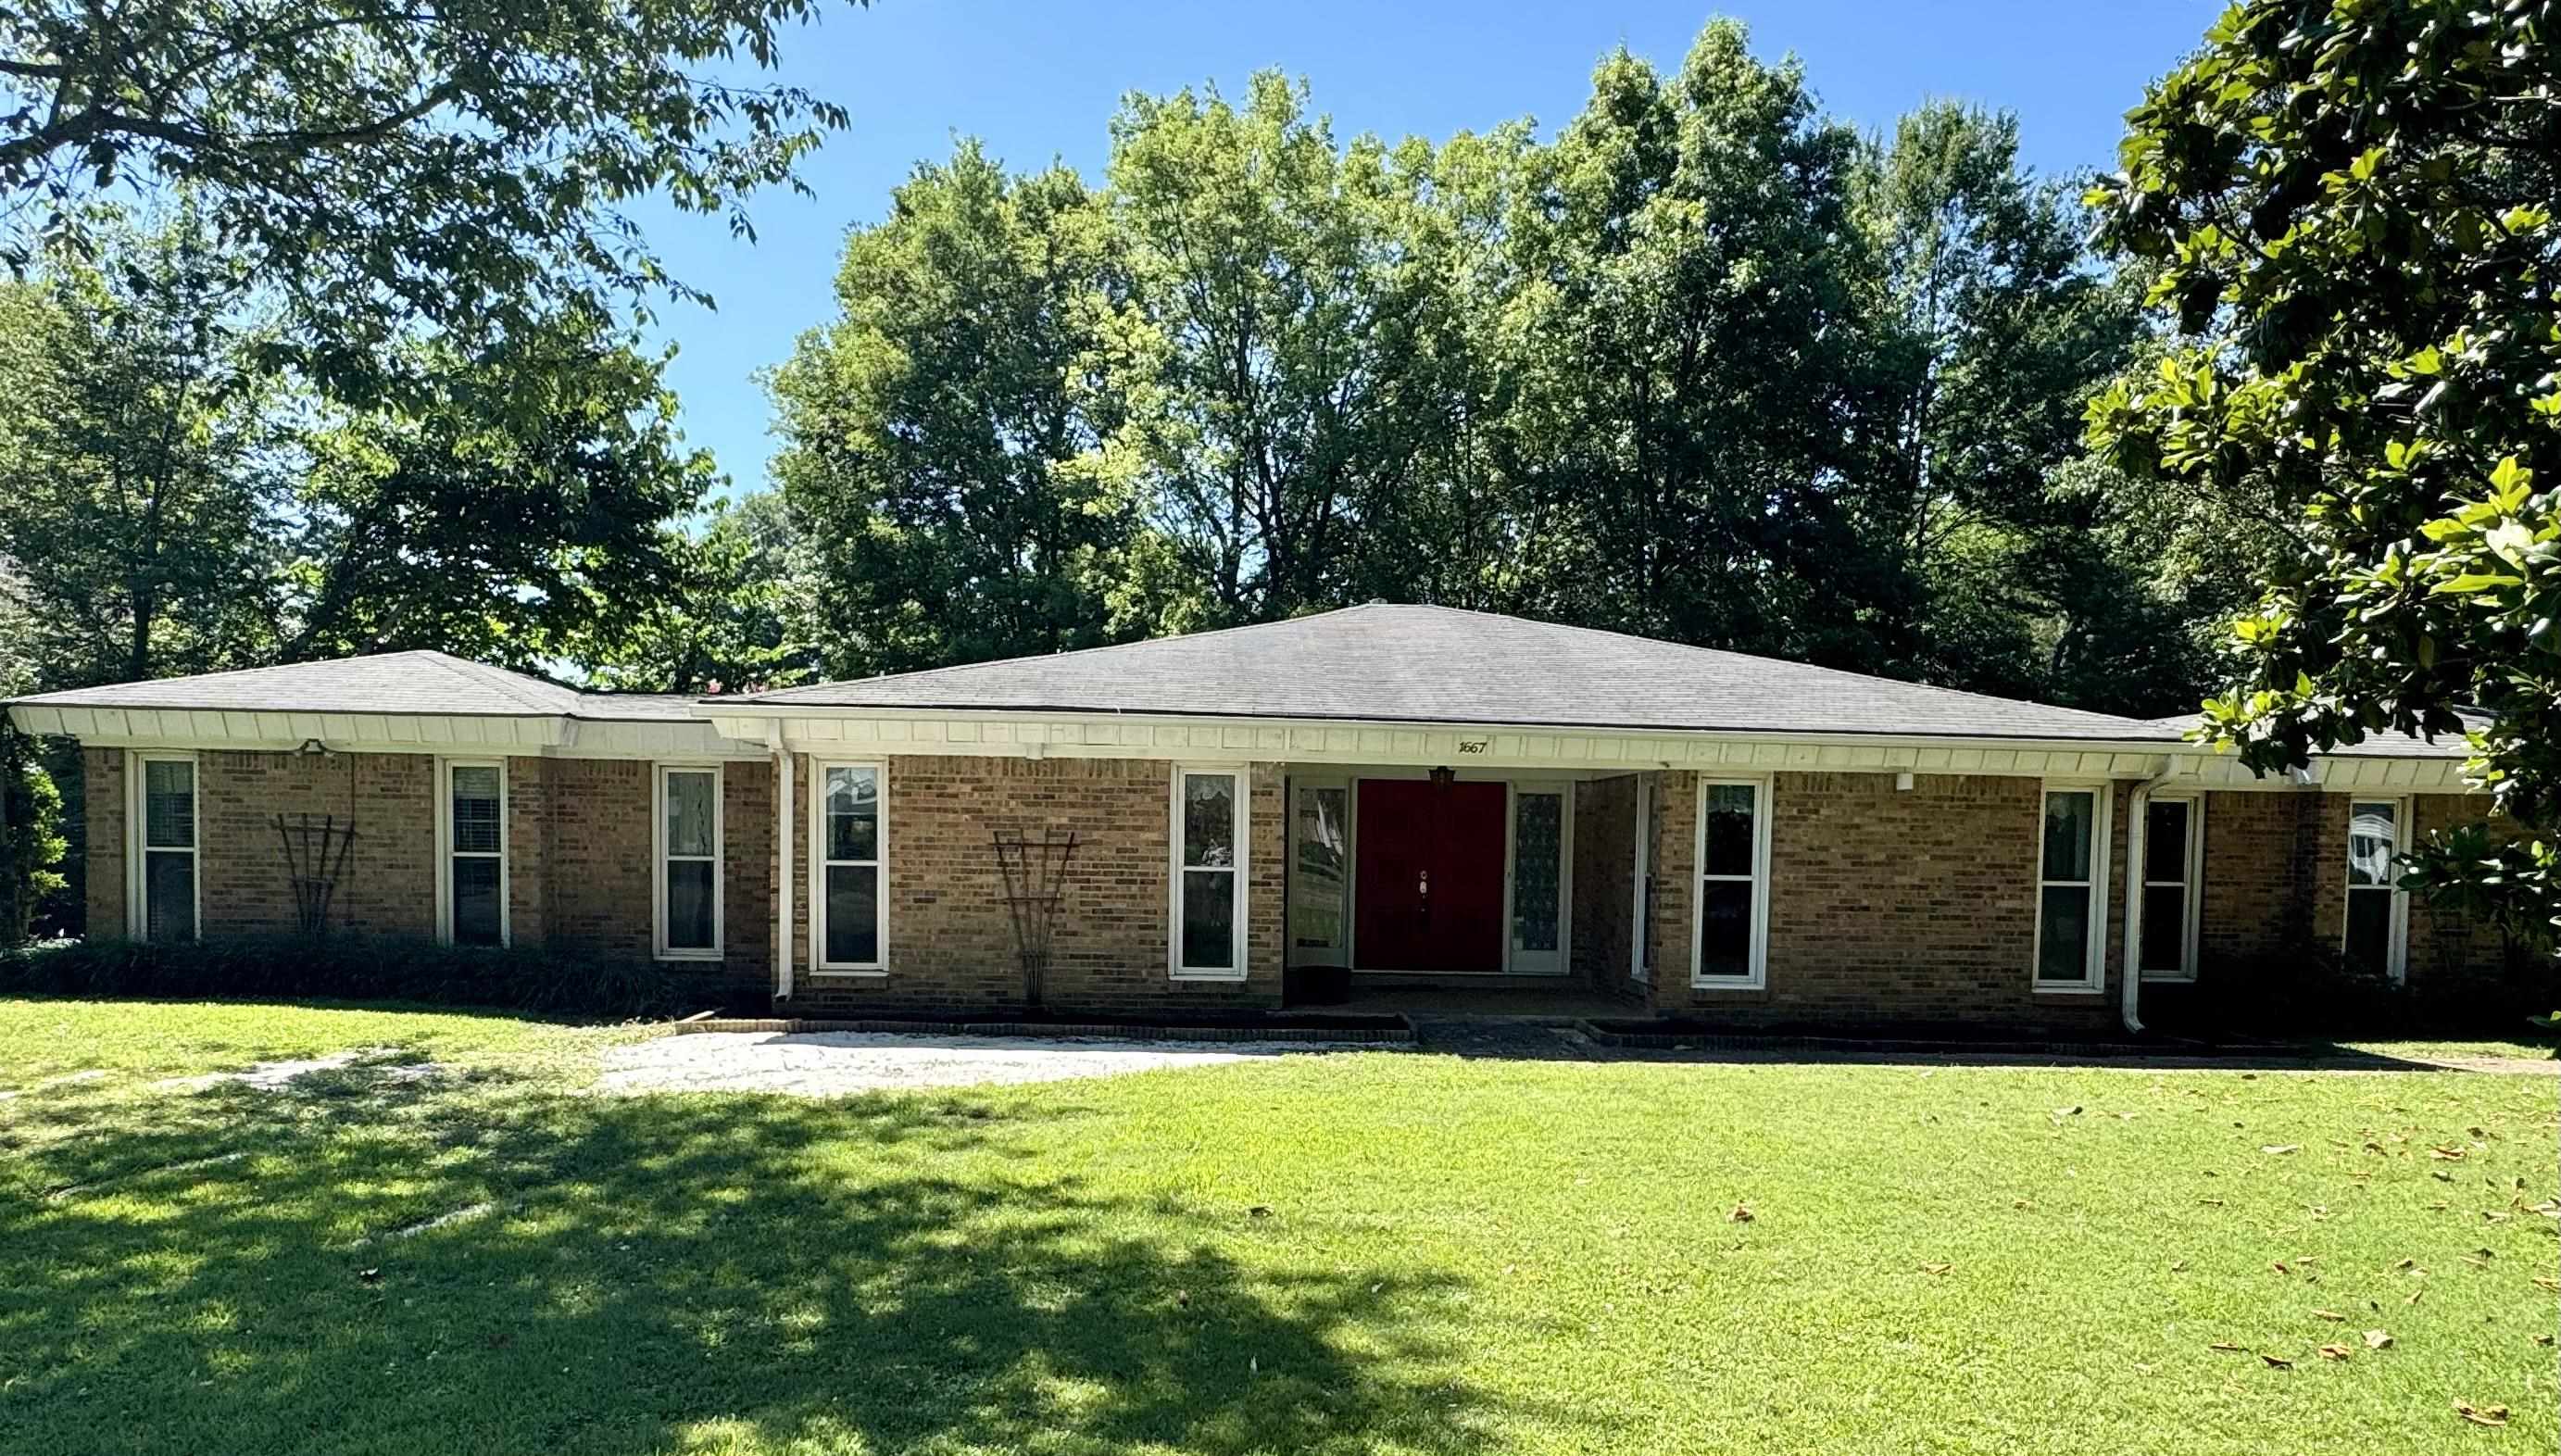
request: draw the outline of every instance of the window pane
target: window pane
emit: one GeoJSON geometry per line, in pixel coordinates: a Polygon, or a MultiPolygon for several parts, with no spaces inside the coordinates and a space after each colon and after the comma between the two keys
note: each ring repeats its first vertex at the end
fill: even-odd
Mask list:
{"type": "Polygon", "coordinates": [[[1189,870],[1183,876],[1182,966],[1192,969],[1228,969],[1234,967],[1234,898],[1237,877],[1233,872],[1189,870]]]}
{"type": "Polygon", "coordinates": [[[832,767],[826,770],[825,808],[827,825],[826,856],[829,860],[876,861],[879,857],[879,802],[877,769],[865,767],[832,767]]]}
{"type": "Polygon", "coordinates": [[[455,857],[451,862],[452,891],[452,940],[463,945],[495,945],[501,942],[500,861],[486,857],[455,857]]]}
{"type": "Polygon", "coordinates": [[[1295,844],[1295,872],[1290,910],[1293,943],[1304,948],[1332,948],[1341,945],[1346,856],[1346,788],[1315,787],[1298,790],[1296,803],[1295,844]]]}
{"type": "Polygon", "coordinates": [[[707,950],[715,946],[715,865],[709,860],[670,862],[665,868],[667,880],[667,948],[707,950]]]}
{"type": "Polygon", "coordinates": [[[1562,795],[1553,793],[1520,793],[1516,799],[1514,837],[1514,944],[1520,950],[1550,953],[1558,948],[1561,876],[1562,795]]]}
{"type": "Polygon", "coordinates": [[[2184,883],[2187,877],[2187,843],[2189,803],[2181,800],[2154,800],[2148,804],[2146,814],[2144,880],[2156,883],[2184,883]]]}
{"type": "Polygon", "coordinates": [[[1232,774],[1190,774],[1183,777],[1183,865],[1228,867],[1234,863],[1234,839],[1236,780],[1232,774]]]}
{"type": "Polygon", "coordinates": [[[2049,887],[2040,893],[2040,932],[2037,978],[2042,981],[2082,982],[2088,980],[2090,937],[2089,910],[2092,894],[2084,887],[2049,887]]]}
{"type": "Polygon", "coordinates": [[[1701,908],[1702,920],[1700,974],[1707,976],[1749,977],[1752,930],[1752,885],[1736,881],[1711,881],[1702,884],[1701,908]]]}
{"type": "Polygon", "coordinates": [[[2345,954],[2350,963],[2368,971],[2380,974],[2388,972],[2392,913],[2392,892],[2382,890],[2350,890],[2346,897],[2346,917],[2345,954]]]}
{"type": "Polygon", "coordinates": [[[2045,799],[2043,878],[2048,881],[2086,882],[2090,879],[2095,802],[2094,792],[2051,792],[2045,799]]]}
{"type": "Polygon", "coordinates": [[[2397,806],[2389,801],[2352,804],[2349,828],[2349,883],[2353,886],[2390,886],[2394,880],[2391,863],[2395,850],[2395,817],[2397,806]]]}
{"type": "Polygon", "coordinates": [[[878,896],[880,869],[874,865],[855,866],[830,866],[826,872],[826,916],[825,957],[828,962],[864,965],[879,963],[878,896]]]}
{"type": "Polygon", "coordinates": [[[456,766],[449,771],[452,806],[452,849],[457,852],[495,853],[501,849],[502,833],[500,810],[500,769],[488,766],[456,766]]]}
{"type": "Polygon", "coordinates": [[[192,848],[195,844],[194,802],[193,797],[194,763],[183,761],[159,760],[144,762],[146,847],[173,848],[192,848]]]}
{"type": "Polygon", "coordinates": [[[185,853],[145,853],[146,939],[153,942],[191,941],[196,935],[195,900],[195,856],[185,853]]]}
{"type": "Polygon", "coordinates": [[[715,853],[715,805],[716,777],[711,772],[670,772],[665,775],[666,821],[666,852],[673,856],[709,856],[715,853]]]}
{"type": "Polygon", "coordinates": [[[1702,874],[1747,876],[1753,873],[1755,788],[1748,785],[1711,785],[1706,788],[1706,845],[1702,874]]]}
{"type": "Polygon", "coordinates": [[[2147,887],[2142,892],[2141,949],[2141,971],[2181,972],[2185,970],[2186,909],[2187,890],[2183,885],[2147,887]]]}

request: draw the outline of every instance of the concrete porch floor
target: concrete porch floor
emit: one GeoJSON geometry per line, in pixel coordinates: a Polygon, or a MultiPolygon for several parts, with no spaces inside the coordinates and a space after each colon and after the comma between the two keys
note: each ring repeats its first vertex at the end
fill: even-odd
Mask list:
{"type": "Polygon", "coordinates": [[[1338,1004],[1298,1008],[1310,1011],[1383,1014],[1394,1013],[1423,1017],[1509,1018],[1545,1022],[1568,1022],[1578,1019],[1640,1016],[1644,1013],[1630,1003],[1576,985],[1394,986],[1364,987],[1356,976],[1348,999],[1338,1004]]]}

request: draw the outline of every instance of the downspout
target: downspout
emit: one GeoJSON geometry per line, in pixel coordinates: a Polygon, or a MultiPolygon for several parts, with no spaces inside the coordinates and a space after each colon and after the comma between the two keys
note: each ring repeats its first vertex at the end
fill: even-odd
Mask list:
{"type": "Polygon", "coordinates": [[[775,898],[775,920],[773,943],[775,998],[787,1000],[793,993],[791,942],[794,880],[792,823],[794,799],[794,764],[783,738],[779,720],[768,724],[767,742],[775,755],[777,778],[776,810],[778,893],[775,898]]]}
{"type": "Polygon", "coordinates": [[[2179,759],[2170,755],[2152,775],[2136,784],[2130,796],[2125,894],[2125,912],[2120,982],[2120,1008],[2123,1025],[2130,1035],[2140,1036],[2144,1031],[2138,1012],[2140,982],[2139,948],[2142,879],[2145,850],[2146,811],[2153,788],[2176,771],[2179,759]]]}

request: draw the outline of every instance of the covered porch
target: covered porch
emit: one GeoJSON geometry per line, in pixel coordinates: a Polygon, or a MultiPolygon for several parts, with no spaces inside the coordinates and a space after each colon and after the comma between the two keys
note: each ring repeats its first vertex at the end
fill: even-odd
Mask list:
{"type": "Polygon", "coordinates": [[[1286,812],[1286,999],[1295,1004],[1377,1004],[1382,1009],[1529,1015],[1585,1015],[1624,1006],[1643,977],[1640,927],[1649,913],[1651,850],[1660,822],[1652,773],[1620,770],[1303,763],[1282,765],[1286,812]]]}

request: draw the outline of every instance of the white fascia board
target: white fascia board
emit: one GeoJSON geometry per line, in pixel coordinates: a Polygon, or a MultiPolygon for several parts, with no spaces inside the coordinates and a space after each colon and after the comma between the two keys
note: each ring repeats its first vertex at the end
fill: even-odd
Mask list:
{"type": "Polygon", "coordinates": [[[226,710],[140,709],[16,705],[8,710],[14,724],[30,733],[74,736],[88,746],[290,752],[313,738],[336,752],[430,753],[448,756],[546,756],[592,758],[730,758],[760,760],[768,755],[762,744],[725,739],[702,721],[573,721],[560,715],[493,716],[306,713],[226,710]]]}
{"type": "Polygon", "coordinates": [[[957,714],[927,710],[812,711],[787,705],[705,705],[714,727],[729,737],[762,737],[776,724],[794,751],[1012,757],[1033,756],[1336,763],[1446,763],[1453,767],[1563,769],[1597,773],[1692,768],[1731,772],[1907,770],[1924,773],[2140,778],[2159,772],[2165,757],[2204,752],[2195,745],[2137,741],[2002,740],[1856,734],[1791,734],[1085,714],[957,714]]]}

